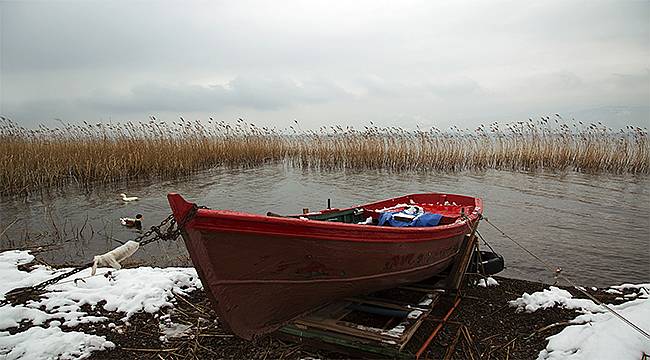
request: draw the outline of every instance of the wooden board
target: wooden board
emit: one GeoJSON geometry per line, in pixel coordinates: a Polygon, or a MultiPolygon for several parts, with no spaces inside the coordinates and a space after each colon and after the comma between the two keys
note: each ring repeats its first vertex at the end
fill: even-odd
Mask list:
{"type": "Polygon", "coordinates": [[[444,296],[444,290],[431,288],[426,285],[414,285],[400,288],[401,294],[410,295],[418,301],[405,302],[399,299],[382,297],[377,294],[371,294],[367,296],[350,298],[324,306],[307,316],[303,317],[280,329],[278,335],[283,338],[296,342],[307,343],[318,348],[358,355],[362,354],[374,356],[403,357],[412,357],[403,351],[426,317],[430,315],[440,298],[444,296]],[[357,310],[360,304],[364,308],[376,309],[380,314],[383,310],[392,314],[396,310],[412,315],[401,318],[371,314],[366,314],[368,322],[377,322],[379,318],[391,318],[383,326],[371,325],[364,323],[363,311],[357,310]]]}

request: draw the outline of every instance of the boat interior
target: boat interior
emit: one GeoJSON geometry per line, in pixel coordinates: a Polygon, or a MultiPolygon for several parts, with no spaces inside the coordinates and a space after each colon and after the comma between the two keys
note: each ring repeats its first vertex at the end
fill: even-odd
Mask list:
{"type": "MultiPolygon", "coordinates": [[[[316,212],[305,211],[303,214],[291,215],[287,217],[300,218],[311,220],[325,221],[367,225],[377,225],[381,214],[385,212],[399,213],[410,208],[422,212],[442,215],[438,225],[452,224],[465,214],[471,214],[477,207],[476,198],[466,196],[446,194],[414,194],[345,209],[331,208],[316,212]]],[[[267,214],[271,216],[276,215],[272,213],[267,214]]],[[[407,217],[405,221],[412,220],[407,217]]]]}

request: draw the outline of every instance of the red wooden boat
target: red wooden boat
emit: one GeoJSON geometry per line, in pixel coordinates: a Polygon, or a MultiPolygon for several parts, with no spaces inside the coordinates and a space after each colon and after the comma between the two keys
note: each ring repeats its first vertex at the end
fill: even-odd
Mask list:
{"type": "MultiPolygon", "coordinates": [[[[481,199],[459,195],[430,193],[409,195],[344,209],[329,209],[318,212],[284,217],[268,216],[224,210],[199,209],[184,228],[183,237],[193,263],[216,312],[232,332],[245,339],[273,331],[289,321],[333,300],[394,287],[401,284],[420,281],[435,275],[449,266],[458,252],[463,238],[476,225],[482,211],[481,199]],[[393,227],[359,223],[371,217],[375,223],[383,211],[396,211],[414,204],[418,205],[426,211],[443,215],[439,225],[432,227],[393,227]]],[[[176,220],[180,221],[195,205],[172,193],[167,196],[176,220]]]]}

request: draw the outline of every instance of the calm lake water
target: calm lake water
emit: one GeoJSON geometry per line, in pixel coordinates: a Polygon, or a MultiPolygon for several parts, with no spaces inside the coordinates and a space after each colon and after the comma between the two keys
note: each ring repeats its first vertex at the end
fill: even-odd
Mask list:
{"type": "MultiPolygon", "coordinates": [[[[650,210],[650,176],[527,173],[496,171],[442,174],[407,173],[393,174],[381,171],[341,171],[329,172],[297,169],[282,164],[250,169],[214,169],[186,179],[149,184],[139,183],[102,189],[87,193],[72,188],[55,194],[33,196],[27,199],[0,199],[0,234],[11,223],[18,219],[0,238],[0,248],[4,249],[53,242],[61,243],[40,254],[46,261],[57,264],[80,264],[91,260],[93,255],[105,252],[118,245],[114,238],[125,242],[139,234],[120,226],[118,218],[143,213],[145,228],[157,224],[170,213],[166,198],[167,192],[179,192],[191,201],[214,208],[231,209],[263,214],[269,211],[280,213],[299,213],[303,207],[315,210],[325,208],[329,197],[333,207],[345,207],[410,193],[425,192],[448,192],[481,197],[484,201],[484,216],[534,253],[551,263],[564,269],[564,273],[585,286],[604,286],[630,282],[650,282],[650,210]],[[123,203],[118,196],[122,192],[141,197],[139,202],[123,203]],[[74,236],[81,231],[84,237],[74,236]]],[[[478,229],[496,251],[505,255],[507,269],[500,275],[553,283],[553,276],[540,264],[484,222],[478,229]]],[[[164,266],[189,264],[182,240],[173,243],[153,244],[138,253],[134,262],[164,266]]]]}

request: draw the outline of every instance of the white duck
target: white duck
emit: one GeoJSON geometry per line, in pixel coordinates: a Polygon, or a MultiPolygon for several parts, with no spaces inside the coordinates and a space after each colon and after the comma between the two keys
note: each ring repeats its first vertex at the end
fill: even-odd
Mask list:
{"type": "Polygon", "coordinates": [[[123,201],[126,202],[130,202],[139,200],[139,198],[134,196],[129,197],[125,194],[123,193],[119,195],[121,196],[123,201]]]}

